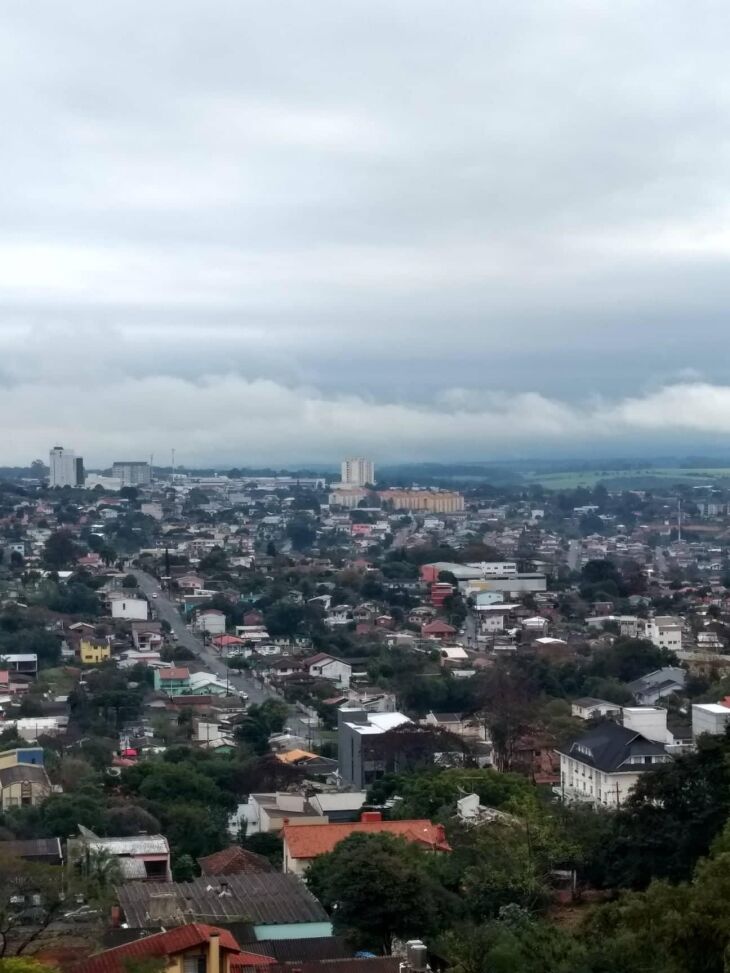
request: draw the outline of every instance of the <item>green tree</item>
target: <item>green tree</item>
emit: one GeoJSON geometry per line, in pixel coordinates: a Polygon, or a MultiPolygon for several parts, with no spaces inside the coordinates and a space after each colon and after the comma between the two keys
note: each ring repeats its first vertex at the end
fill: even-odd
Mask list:
{"type": "Polygon", "coordinates": [[[431,934],[443,926],[446,912],[453,904],[445,890],[436,883],[426,868],[425,853],[416,846],[392,835],[355,833],[338,844],[333,851],[315,858],[306,875],[307,884],[333,916],[335,928],[361,946],[379,951],[390,952],[394,938],[407,939],[431,934]]]}
{"type": "Polygon", "coordinates": [[[73,535],[68,530],[60,530],[51,534],[45,542],[43,552],[43,562],[50,569],[56,570],[72,565],[79,553],[73,539],[73,535]]]}

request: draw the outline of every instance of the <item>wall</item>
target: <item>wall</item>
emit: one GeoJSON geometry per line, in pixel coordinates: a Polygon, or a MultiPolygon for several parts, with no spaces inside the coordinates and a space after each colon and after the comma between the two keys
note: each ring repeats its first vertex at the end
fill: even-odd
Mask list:
{"type": "Polygon", "coordinates": [[[332,923],[325,921],[321,922],[279,924],[273,925],[254,925],[254,933],[258,941],[316,938],[329,937],[333,935],[332,923]]]}

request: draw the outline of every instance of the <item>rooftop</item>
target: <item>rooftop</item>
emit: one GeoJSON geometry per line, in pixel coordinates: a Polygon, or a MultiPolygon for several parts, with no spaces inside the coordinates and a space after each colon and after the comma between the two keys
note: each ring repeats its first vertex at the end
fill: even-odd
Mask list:
{"type": "Polygon", "coordinates": [[[236,953],[240,952],[239,946],[231,933],[227,930],[207,925],[192,923],[134,941],[105,951],[89,958],[75,968],[75,973],[125,973],[127,961],[155,957],[164,957],[206,944],[210,941],[211,934],[215,933],[219,935],[221,948],[236,953]]]}
{"type": "Polygon", "coordinates": [[[450,850],[442,825],[435,825],[426,819],[397,821],[367,820],[356,822],[321,825],[284,825],[283,835],[291,857],[295,859],[309,859],[331,851],[341,841],[355,833],[375,834],[386,833],[401,837],[408,841],[424,845],[434,849],[445,851],[450,850]]]}

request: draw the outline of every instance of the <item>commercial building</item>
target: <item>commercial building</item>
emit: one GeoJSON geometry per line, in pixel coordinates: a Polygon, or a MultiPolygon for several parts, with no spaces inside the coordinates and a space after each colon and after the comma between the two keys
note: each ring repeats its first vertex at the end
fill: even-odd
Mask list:
{"type": "Polygon", "coordinates": [[[380,490],[379,495],[383,503],[389,503],[397,510],[422,511],[430,513],[441,513],[445,514],[462,512],[465,507],[463,495],[457,492],[451,491],[421,490],[394,490],[380,490]]]}
{"type": "Polygon", "coordinates": [[[700,734],[723,735],[730,721],[730,706],[725,704],[730,703],[730,699],[726,698],[724,702],[716,703],[692,704],[692,735],[695,742],[700,734]]]}
{"type": "Polygon", "coordinates": [[[49,487],[79,487],[84,485],[83,458],[75,456],[74,452],[61,446],[55,446],[49,452],[49,487]]]}
{"type": "Polygon", "coordinates": [[[151,482],[151,468],[149,462],[139,461],[114,461],[112,468],[112,476],[121,480],[124,487],[129,486],[148,486],[151,482]]]}
{"type": "Polygon", "coordinates": [[[361,487],[374,484],[375,480],[374,465],[372,461],[365,458],[360,457],[345,459],[341,465],[341,481],[344,486],[355,487],[361,487]]]}
{"type": "Polygon", "coordinates": [[[646,622],[646,635],[658,648],[665,648],[676,652],[682,649],[682,620],[672,616],[657,616],[646,622]]]}
{"type": "Polygon", "coordinates": [[[42,747],[26,747],[0,752],[0,809],[5,810],[12,807],[38,805],[51,794],[51,784],[44,768],[44,752],[42,747]]]}

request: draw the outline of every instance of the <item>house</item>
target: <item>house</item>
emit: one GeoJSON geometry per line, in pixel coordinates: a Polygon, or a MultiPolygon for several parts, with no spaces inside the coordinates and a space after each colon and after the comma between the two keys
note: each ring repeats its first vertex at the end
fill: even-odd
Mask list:
{"type": "Polygon", "coordinates": [[[121,653],[120,660],[118,664],[120,668],[130,668],[136,665],[158,666],[161,662],[161,655],[159,651],[153,650],[144,650],[128,649],[121,653]]]}
{"type": "Polygon", "coordinates": [[[446,638],[451,638],[457,634],[457,630],[452,626],[440,619],[436,619],[422,625],[420,634],[424,637],[429,637],[441,639],[446,638]]]}
{"type": "Polygon", "coordinates": [[[384,775],[386,771],[386,761],[380,752],[378,744],[384,734],[400,726],[411,722],[407,716],[397,712],[369,712],[360,706],[343,706],[338,711],[338,773],[345,783],[357,790],[367,789],[370,784],[384,775]]]}
{"type": "Polygon", "coordinates": [[[316,809],[303,793],[276,792],[250,794],[247,803],[240,805],[229,826],[229,830],[235,834],[245,824],[247,836],[262,833],[278,833],[283,828],[285,821],[294,819],[309,822],[326,822],[326,818],[321,811],[316,809]]]}
{"type": "Polygon", "coordinates": [[[109,641],[92,638],[88,636],[82,636],[79,645],[79,656],[81,664],[86,665],[97,665],[111,658],[111,646],[109,641]]]}
{"type": "Polygon", "coordinates": [[[360,822],[311,825],[301,824],[288,824],[283,827],[284,858],[283,865],[284,872],[302,876],[315,858],[333,850],[339,842],[356,833],[374,834],[384,833],[400,837],[433,851],[451,851],[442,825],[435,825],[426,819],[391,821],[383,821],[380,812],[363,812],[360,822]]]}
{"type": "Polygon", "coordinates": [[[692,735],[695,742],[702,733],[720,736],[724,734],[730,721],[730,697],[718,703],[692,704],[692,735]]]}
{"type": "Polygon", "coordinates": [[[222,611],[212,608],[200,609],[195,613],[193,625],[195,631],[213,635],[220,634],[224,634],[226,629],[226,616],[222,611]]]}
{"type": "Polygon", "coordinates": [[[41,803],[50,795],[52,788],[44,766],[44,753],[42,747],[25,747],[0,752],[0,807],[4,810],[20,806],[35,806],[41,803]]]}
{"type": "Polygon", "coordinates": [[[665,648],[675,652],[682,650],[682,619],[671,616],[657,616],[646,622],[646,635],[657,647],[665,648]]]}
{"type": "Polygon", "coordinates": [[[236,635],[224,634],[215,635],[211,640],[211,644],[225,655],[236,655],[246,646],[246,640],[236,635]]]}
{"type": "Polygon", "coordinates": [[[131,596],[123,593],[119,593],[119,597],[110,598],[111,617],[129,620],[148,620],[149,608],[148,603],[145,599],[131,596]]]}
{"type": "Polygon", "coordinates": [[[0,663],[4,669],[8,669],[12,673],[16,673],[36,676],[38,671],[38,658],[36,653],[12,653],[0,656],[0,663]]]}
{"type": "Polygon", "coordinates": [[[0,857],[6,857],[19,858],[29,862],[52,865],[61,865],[63,861],[63,856],[60,837],[20,840],[6,840],[0,841],[0,857]]]}
{"type": "Polygon", "coordinates": [[[156,882],[171,880],[170,848],[167,839],[164,835],[142,835],[118,837],[100,837],[90,830],[79,824],[79,838],[68,838],[67,845],[68,862],[72,865],[98,853],[117,859],[123,880],[128,881],[138,880],[156,882]]]}
{"type": "Polygon", "coordinates": [[[258,942],[284,938],[293,939],[327,937],[332,935],[332,924],[321,904],[297,877],[279,872],[259,873],[246,872],[218,877],[206,875],[188,882],[130,882],[118,888],[118,899],[123,918],[129,929],[149,929],[205,919],[221,926],[239,928],[243,916],[250,931],[246,934],[258,942]]]}
{"type": "Polygon", "coordinates": [[[188,667],[172,667],[168,669],[155,669],[153,674],[154,678],[154,689],[165,693],[170,696],[177,696],[190,693],[190,673],[188,667]]]}
{"type": "Polygon", "coordinates": [[[583,697],[573,701],[571,705],[571,715],[583,720],[590,720],[600,718],[618,718],[621,714],[621,707],[618,705],[605,700],[591,697],[583,697]]]}
{"type": "Polygon", "coordinates": [[[435,713],[431,710],[422,721],[423,724],[448,732],[463,738],[485,741],[486,737],[486,732],[481,719],[467,718],[462,713],[435,713]]]}
{"type": "Polygon", "coordinates": [[[188,689],[191,694],[196,695],[225,696],[230,690],[226,682],[214,674],[206,671],[200,671],[189,675],[188,684],[188,689]]]}
{"type": "Polygon", "coordinates": [[[340,688],[345,689],[349,688],[352,675],[352,666],[346,662],[324,653],[319,653],[303,660],[303,664],[311,676],[328,680],[340,688]]]}
{"type": "Polygon", "coordinates": [[[264,617],[261,612],[254,610],[250,610],[244,614],[242,621],[244,626],[253,627],[263,625],[264,617]]]}
{"type": "Polygon", "coordinates": [[[269,957],[253,956],[242,951],[233,935],[229,930],[199,923],[189,923],[109,949],[88,958],[74,967],[75,973],[125,973],[135,965],[152,967],[158,960],[164,973],[234,973],[245,966],[264,965],[269,957]]]}
{"type": "Polygon", "coordinates": [[[163,642],[163,637],[161,623],[158,621],[133,621],[131,624],[131,632],[135,649],[142,651],[147,650],[159,650],[163,642]]]}
{"type": "Polygon", "coordinates": [[[595,806],[616,807],[623,804],[643,773],[671,760],[663,744],[648,739],[633,729],[607,721],[579,737],[565,747],[557,749],[560,759],[560,775],[559,794],[565,802],[585,802],[595,806]]]}
{"type": "Polygon", "coordinates": [[[647,674],[629,683],[627,687],[634,697],[635,701],[641,705],[652,705],[660,699],[673,694],[683,694],[687,673],[685,669],[677,667],[664,667],[647,674]]]}
{"type": "Polygon", "coordinates": [[[273,866],[269,860],[263,856],[254,853],[237,845],[233,845],[223,850],[198,859],[201,875],[208,876],[232,875],[236,874],[269,872],[273,871],[273,866]]]}
{"type": "Polygon", "coordinates": [[[441,665],[449,669],[463,668],[469,664],[469,656],[466,650],[461,646],[442,646],[439,651],[441,656],[441,665]]]}

